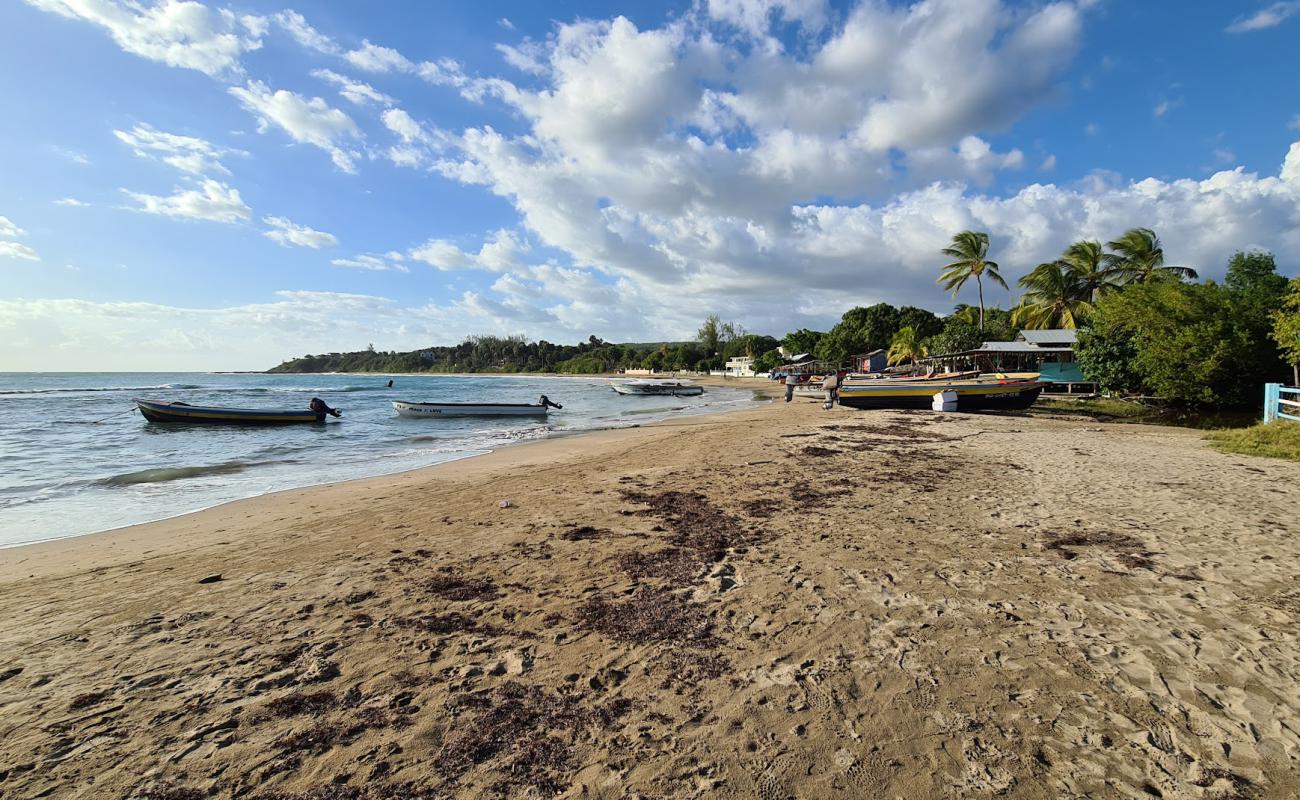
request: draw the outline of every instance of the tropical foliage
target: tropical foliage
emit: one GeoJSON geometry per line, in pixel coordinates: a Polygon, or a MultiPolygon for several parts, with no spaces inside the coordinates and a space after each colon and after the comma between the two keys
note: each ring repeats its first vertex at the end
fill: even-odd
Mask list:
{"type": "Polygon", "coordinates": [[[1112,266],[1122,277],[1122,283],[1145,283],[1160,275],[1171,275],[1178,278],[1195,280],[1199,277],[1195,269],[1184,266],[1165,265],[1162,243],[1153,230],[1139,227],[1130,229],[1117,239],[1108,243],[1106,247],[1112,251],[1109,260],[1112,266]]]}
{"type": "Polygon", "coordinates": [[[1107,391],[1153,395],[1170,400],[1219,406],[1245,406],[1257,403],[1261,383],[1282,378],[1285,370],[1275,344],[1267,335],[1282,305],[1286,281],[1276,274],[1271,254],[1239,253],[1230,261],[1226,283],[1190,283],[1178,279],[1179,273],[1154,273],[1149,279],[1128,286],[1099,300],[1089,328],[1081,333],[1077,357],[1083,373],[1107,391]]]}
{"type": "Polygon", "coordinates": [[[887,355],[889,365],[910,364],[915,363],[918,359],[926,357],[929,352],[917,330],[907,325],[894,334],[887,355]]]}
{"type": "Polygon", "coordinates": [[[937,282],[955,297],[970,278],[975,278],[978,290],[979,327],[982,332],[984,326],[984,305],[983,282],[984,277],[1004,288],[1009,288],[999,272],[999,264],[988,259],[989,237],[987,233],[967,230],[955,235],[950,245],[940,252],[954,260],[945,266],[937,282]]]}
{"type": "Polygon", "coordinates": [[[1078,328],[1093,312],[1091,298],[1094,292],[1080,278],[1071,264],[1062,259],[1041,264],[1018,281],[1025,290],[1020,304],[1013,312],[1013,321],[1021,327],[1035,329],[1058,328],[1078,328]]]}
{"type": "Polygon", "coordinates": [[[1293,368],[1293,385],[1300,385],[1300,277],[1290,281],[1288,290],[1279,309],[1272,316],[1273,322],[1272,337],[1279,347],[1285,359],[1293,368]]]}

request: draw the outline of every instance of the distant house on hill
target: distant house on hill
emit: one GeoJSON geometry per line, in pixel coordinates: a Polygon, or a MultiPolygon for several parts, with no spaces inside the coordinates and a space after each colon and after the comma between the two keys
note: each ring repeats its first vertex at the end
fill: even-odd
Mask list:
{"type": "Polygon", "coordinates": [[[724,364],[724,372],[727,377],[754,377],[755,374],[753,368],[754,358],[747,356],[738,356],[730,359],[724,364]]]}
{"type": "Polygon", "coordinates": [[[1075,360],[1074,352],[1077,341],[1077,331],[1072,329],[1047,329],[1043,330],[1021,330],[1013,342],[985,342],[977,349],[955,353],[933,355],[919,361],[946,371],[978,370],[982,372],[1039,372],[1041,380],[1050,383],[1044,391],[1062,393],[1094,393],[1097,385],[1086,380],[1075,360]]]}

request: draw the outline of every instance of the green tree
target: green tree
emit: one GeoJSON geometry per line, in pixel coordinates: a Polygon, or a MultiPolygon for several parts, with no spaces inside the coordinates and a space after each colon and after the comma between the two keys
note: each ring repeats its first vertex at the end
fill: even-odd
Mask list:
{"type": "Polygon", "coordinates": [[[757,373],[769,372],[784,364],[784,359],[780,351],[776,349],[772,349],[758,356],[753,365],[753,369],[757,373]]]}
{"type": "Polygon", "coordinates": [[[782,345],[790,355],[805,353],[813,353],[816,349],[818,343],[826,334],[822,332],[803,328],[786,334],[781,341],[782,345]]]}
{"type": "Polygon", "coordinates": [[[1081,240],[1072,244],[1065,250],[1060,259],[1085,293],[1085,299],[1091,302],[1096,300],[1122,283],[1122,276],[1113,261],[1105,252],[1101,242],[1093,240],[1081,240]]]}
{"type": "Polygon", "coordinates": [[[907,327],[913,328],[919,337],[924,340],[939,333],[944,328],[944,320],[929,310],[910,306],[903,306],[898,313],[898,324],[900,329],[907,327]]]}
{"type": "Polygon", "coordinates": [[[1197,271],[1189,267],[1165,265],[1162,243],[1153,230],[1139,227],[1130,229],[1117,239],[1106,244],[1107,248],[1112,251],[1108,256],[1111,267],[1126,283],[1146,283],[1159,276],[1171,276],[1181,279],[1195,280],[1198,276],[1197,271]]]}
{"type": "Polygon", "coordinates": [[[1102,391],[1109,394],[1136,394],[1142,391],[1142,379],[1134,364],[1137,354],[1133,334],[1119,327],[1090,326],[1079,331],[1076,349],[1076,359],[1084,376],[1097,384],[1102,391]]]}
{"type": "Polygon", "coordinates": [[[714,314],[708,317],[697,332],[697,340],[704,350],[707,357],[711,357],[719,353],[722,335],[722,323],[718,315],[714,314]]]}
{"type": "Polygon", "coordinates": [[[1281,362],[1260,348],[1254,322],[1242,317],[1239,292],[1212,282],[1200,284],[1171,280],[1154,280],[1129,286],[1098,301],[1090,330],[1082,337],[1078,347],[1079,362],[1084,375],[1110,389],[1121,388],[1151,394],[1171,400],[1219,406],[1248,406],[1257,402],[1260,377],[1281,371],[1281,362]]]}
{"type": "Polygon", "coordinates": [[[938,282],[955,297],[968,280],[973,277],[977,281],[980,314],[979,327],[982,332],[984,326],[984,310],[983,279],[986,275],[992,282],[1008,288],[1005,281],[998,272],[1000,266],[995,262],[988,260],[989,238],[987,232],[963,231],[953,237],[952,244],[940,252],[954,260],[945,266],[938,282]]]}
{"type": "Polygon", "coordinates": [[[887,348],[899,326],[899,310],[885,302],[868,307],[855,307],[846,312],[838,323],[825,336],[820,339],[814,352],[818,358],[839,365],[846,363],[851,356],[872,350],[887,348]]]}
{"type": "Polygon", "coordinates": [[[928,350],[917,331],[911,327],[902,327],[893,337],[887,354],[888,364],[893,365],[907,363],[911,364],[928,355],[928,350]]]}
{"type": "Polygon", "coordinates": [[[1281,306],[1272,316],[1273,324],[1271,335],[1281,351],[1286,361],[1292,366],[1293,376],[1293,385],[1300,386],[1300,278],[1295,278],[1290,281],[1287,293],[1284,296],[1281,306]]]}
{"type": "Polygon", "coordinates": [[[1061,328],[1077,328],[1092,312],[1093,306],[1090,301],[1094,291],[1081,280],[1077,272],[1063,259],[1041,264],[1019,280],[1019,285],[1025,289],[1019,307],[1014,310],[1012,317],[1014,323],[1019,326],[1034,329],[1061,328]]]}
{"type": "Polygon", "coordinates": [[[1254,385],[1284,379],[1283,355],[1274,336],[1274,316],[1283,306],[1288,287],[1288,279],[1277,273],[1273,255],[1267,251],[1254,250],[1236,253],[1230,258],[1224,284],[1232,294],[1237,325],[1246,331],[1252,343],[1252,355],[1248,366],[1254,367],[1243,375],[1244,380],[1254,385]]]}

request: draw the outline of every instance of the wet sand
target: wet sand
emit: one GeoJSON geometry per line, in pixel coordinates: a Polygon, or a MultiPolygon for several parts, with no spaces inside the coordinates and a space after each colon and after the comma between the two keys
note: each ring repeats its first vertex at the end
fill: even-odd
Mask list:
{"type": "Polygon", "coordinates": [[[149,798],[696,797],[1288,798],[1300,794],[1300,465],[1213,452],[1195,431],[1078,421],[915,412],[822,412],[814,401],[795,401],[737,413],[530,444],[418,472],[287,492],[98,536],[0,551],[0,798],[149,798]]]}

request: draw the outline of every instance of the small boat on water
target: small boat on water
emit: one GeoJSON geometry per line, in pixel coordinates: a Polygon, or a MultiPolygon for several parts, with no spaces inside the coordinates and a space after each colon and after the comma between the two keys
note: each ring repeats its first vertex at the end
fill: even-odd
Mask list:
{"type": "Polygon", "coordinates": [[[167,402],[136,399],[135,404],[146,420],[155,423],[180,423],[222,425],[276,425],[310,423],[324,423],[327,414],[340,415],[335,410],[331,409],[322,402],[314,400],[311,408],[300,410],[229,408],[196,406],[181,402],[167,402]]]}
{"type": "Polygon", "coordinates": [[[617,393],[623,395],[682,396],[694,396],[703,394],[704,388],[698,385],[678,380],[652,380],[640,379],[615,383],[610,386],[617,393]]]}
{"type": "Polygon", "coordinates": [[[536,404],[465,403],[433,403],[402,401],[392,401],[393,408],[400,416],[418,418],[453,416],[546,416],[550,408],[562,409],[561,405],[552,402],[543,394],[536,404]]]}
{"type": "Polygon", "coordinates": [[[1045,385],[1035,378],[990,376],[959,379],[849,379],[839,388],[839,402],[842,406],[861,409],[884,408],[930,408],[935,395],[941,392],[952,392],[956,394],[957,410],[962,411],[989,409],[1026,409],[1036,401],[1045,385]]]}

